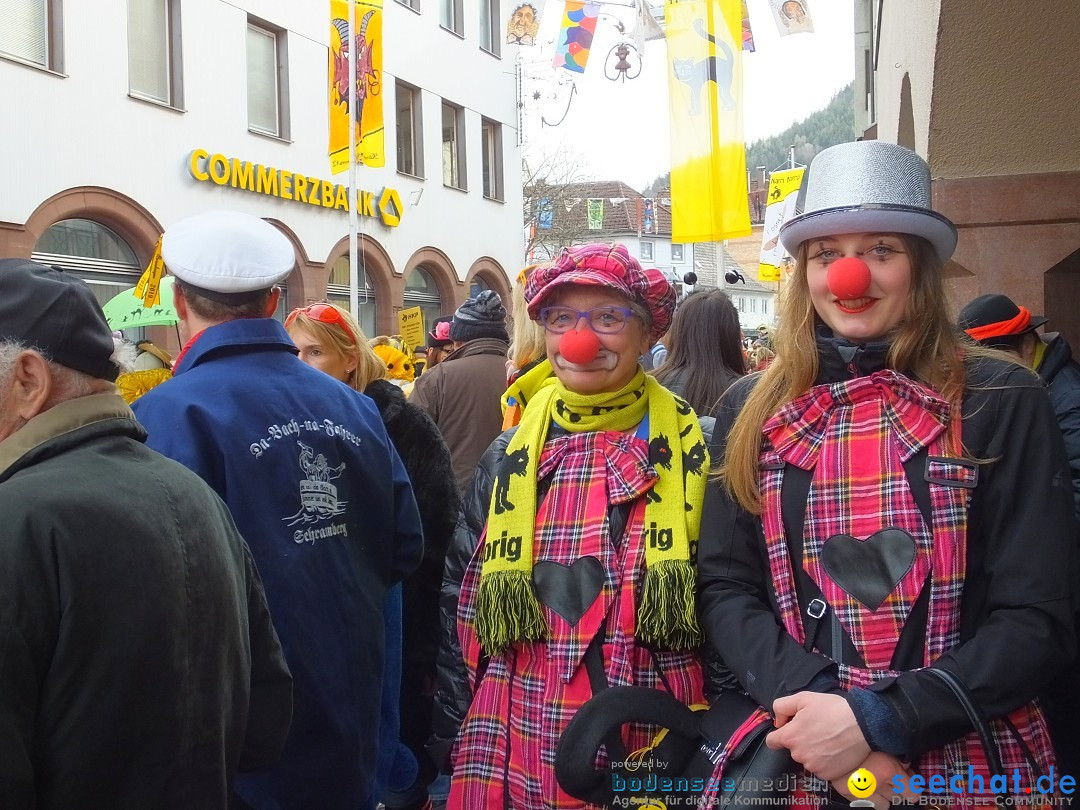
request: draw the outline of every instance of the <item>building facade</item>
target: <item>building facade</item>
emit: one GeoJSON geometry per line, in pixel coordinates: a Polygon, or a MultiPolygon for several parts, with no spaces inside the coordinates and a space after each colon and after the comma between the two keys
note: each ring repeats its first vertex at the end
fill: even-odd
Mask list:
{"type": "MultiPolygon", "coordinates": [[[[295,306],[326,299],[349,305],[348,173],[331,174],[328,153],[328,68],[332,36],[328,2],[299,3],[282,0],[128,0],[122,3],[86,3],[69,0],[5,0],[0,9],[0,105],[7,121],[0,153],[0,256],[32,257],[67,267],[86,277],[102,302],[135,283],[165,226],[191,215],[213,209],[237,210],[264,218],[280,229],[296,247],[297,268],[284,286],[280,316],[295,306]]],[[[385,166],[358,168],[360,322],[368,334],[396,333],[398,310],[420,305],[427,320],[453,311],[469,294],[491,287],[508,298],[509,280],[524,260],[520,235],[521,190],[514,66],[517,46],[501,43],[510,5],[499,0],[383,0],[382,71],[369,80],[368,97],[382,100],[385,129],[385,166]]]]}
{"type": "Polygon", "coordinates": [[[855,0],[855,115],[865,135],[911,147],[928,161],[933,179],[933,206],[955,222],[960,235],[956,253],[946,267],[955,310],[977,295],[1000,292],[1050,319],[1048,329],[1062,331],[1073,346],[1080,345],[1080,117],[1073,60],[1062,56],[1075,51],[1080,34],[1080,15],[1073,0],[1049,0],[1036,8],[1023,4],[976,0],[968,2],[855,0]]]}

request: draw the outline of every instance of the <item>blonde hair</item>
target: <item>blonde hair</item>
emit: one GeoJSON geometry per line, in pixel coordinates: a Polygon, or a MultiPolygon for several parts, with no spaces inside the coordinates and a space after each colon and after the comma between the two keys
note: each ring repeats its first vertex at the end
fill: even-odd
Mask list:
{"type": "Polygon", "coordinates": [[[512,328],[510,344],[507,355],[515,368],[520,369],[532,362],[546,357],[546,344],[544,328],[530,318],[524,293],[528,275],[540,265],[530,265],[520,272],[511,292],[511,308],[512,328]]]}
{"type": "MultiPolygon", "coordinates": [[[[726,453],[719,472],[730,494],[750,513],[761,514],[762,504],[758,481],[759,458],[762,445],[762,426],[777,410],[812,388],[819,372],[815,330],[816,318],[807,280],[808,241],[797,250],[796,267],[781,296],[779,324],[774,335],[775,358],[760,377],[738,415],[729,434],[726,453]]],[[[903,318],[891,338],[886,364],[939,391],[946,401],[958,405],[964,386],[964,356],[977,353],[960,341],[947,310],[942,264],[929,242],[921,237],[898,233],[911,262],[911,287],[903,318]]],[[[954,421],[949,429],[959,430],[954,421]]]]}
{"type": "Polygon", "coordinates": [[[385,378],[386,374],[386,366],[370,347],[367,339],[359,325],[348,311],[334,304],[329,304],[339,315],[346,328],[339,324],[329,324],[311,318],[302,310],[298,311],[295,319],[289,328],[299,328],[326,348],[337,352],[342,356],[357,359],[357,366],[345,383],[362,392],[372,381],[385,378]],[[346,330],[354,335],[356,339],[350,338],[346,330]]]}

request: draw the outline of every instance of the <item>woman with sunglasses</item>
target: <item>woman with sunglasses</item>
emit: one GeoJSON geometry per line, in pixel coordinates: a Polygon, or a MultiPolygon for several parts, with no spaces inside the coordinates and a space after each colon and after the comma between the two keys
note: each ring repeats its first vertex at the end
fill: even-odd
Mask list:
{"type": "MultiPolygon", "coordinates": [[[[576,711],[593,693],[618,684],[665,689],[686,705],[702,701],[702,674],[697,653],[701,638],[694,605],[694,553],[708,462],[705,434],[691,408],[642,372],[637,359],[671,322],[676,293],[658,270],[643,270],[621,245],[592,244],[565,249],[558,259],[531,272],[525,291],[529,315],[545,329],[546,354],[557,379],[535,393],[517,426],[501,434],[482,459],[466,501],[467,530],[458,532],[448,558],[443,597],[444,648],[440,655],[437,732],[447,747],[456,739],[449,810],[501,807],[529,810],[592,807],[568,795],[559,785],[553,765],[558,741],[576,711]]],[[[622,741],[623,754],[649,745],[654,728],[636,723],[622,741]]]]}
{"type": "Polygon", "coordinates": [[[455,486],[449,452],[435,424],[425,412],[407,401],[401,389],[386,379],[386,366],[370,346],[353,316],[347,311],[329,303],[318,303],[291,311],[284,324],[299,351],[300,359],[372,398],[380,411],[388,434],[409,475],[421,517],[424,539],[424,556],[419,569],[403,581],[401,641],[400,739],[416,757],[420,772],[412,786],[394,785],[397,795],[384,795],[383,802],[389,810],[426,807],[427,788],[437,771],[423,747],[431,731],[432,694],[439,637],[438,600],[445,555],[460,512],[460,498],[455,486]]]}

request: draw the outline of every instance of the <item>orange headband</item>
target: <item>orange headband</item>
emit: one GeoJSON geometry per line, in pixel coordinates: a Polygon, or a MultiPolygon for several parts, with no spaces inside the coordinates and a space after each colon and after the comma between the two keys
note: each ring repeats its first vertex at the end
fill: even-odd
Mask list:
{"type": "Polygon", "coordinates": [[[996,322],[965,330],[968,335],[977,341],[985,340],[991,338],[1022,334],[1026,331],[1031,319],[1031,311],[1019,304],[1017,315],[1009,320],[996,322]]]}

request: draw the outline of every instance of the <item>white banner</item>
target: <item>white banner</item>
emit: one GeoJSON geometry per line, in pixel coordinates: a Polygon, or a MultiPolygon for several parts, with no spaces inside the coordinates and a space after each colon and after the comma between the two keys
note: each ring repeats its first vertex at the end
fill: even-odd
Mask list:
{"type": "Polygon", "coordinates": [[[773,12],[777,27],[781,36],[797,33],[813,33],[813,23],[811,17],[808,0],[769,0],[769,4],[773,12]]]}

